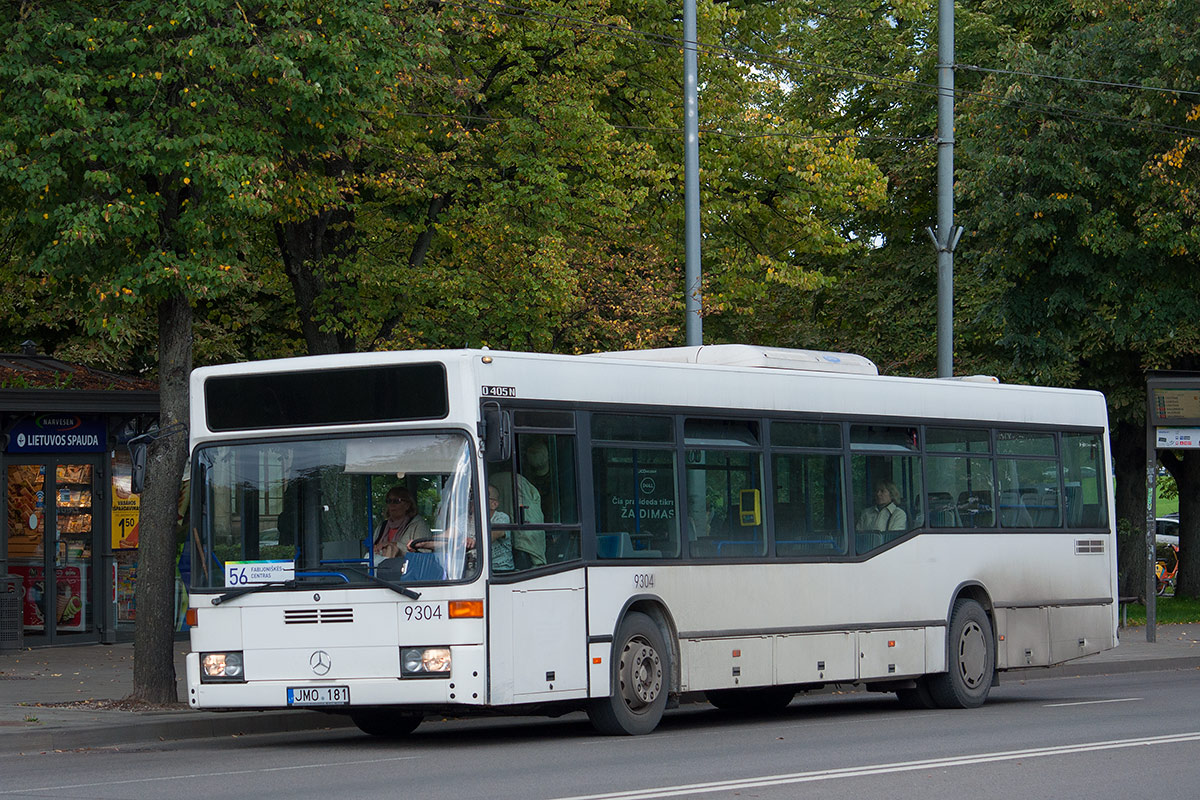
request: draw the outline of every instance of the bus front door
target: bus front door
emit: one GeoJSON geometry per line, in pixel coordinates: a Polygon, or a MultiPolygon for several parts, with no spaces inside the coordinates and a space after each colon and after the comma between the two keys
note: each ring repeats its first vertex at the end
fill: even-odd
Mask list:
{"type": "Polygon", "coordinates": [[[492,585],[489,590],[490,677],[491,704],[500,705],[587,697],[587,637],[584,570],[580,569],[511,584],[492,585]]]}

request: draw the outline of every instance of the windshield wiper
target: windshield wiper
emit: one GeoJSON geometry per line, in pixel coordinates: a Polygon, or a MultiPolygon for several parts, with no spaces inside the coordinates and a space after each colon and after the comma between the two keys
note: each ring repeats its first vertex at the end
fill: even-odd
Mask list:
{"type": "Polygon", "coordinates": [[[281,588],[293,589],[298,587],[298,579],[310,578],[329,579],[339,579],[343,582],[349,583],[348,578],[340,573],[331,572],[329,573],[301,573],[294,578],[283,581],[272,581],[244,586],[233,589],[212,599],[211,603],[215,606],[239,597],[272,588],[281,588]]]}
{"type": "Polygon", "coordinates": [[[395,592],[412,599],[419,599],[421,595],[416,591],[379,577],[366,571],[356,570],[350,570],[376,584],[390,589],[395,592]]]}
{"type": "MultiPolygon", "coordinates": [[[[339,579],[343,582],[349,583],[349,579],[340,572],[323,572],[319,573],[300,573],[295,578],[283,581],[274,581],[238,587],[213,598],[210,603],[215,606],[239,597],[272,588],[296,589],[298,585],[297,581],[304,578],[333,579],[339,579]]],[[[378,585],[388,588],[397,593],[412,599],[419,599],[421,595],[416,591],[376,576],[365,571],[351,570],[355,573],[378,585]]]]}

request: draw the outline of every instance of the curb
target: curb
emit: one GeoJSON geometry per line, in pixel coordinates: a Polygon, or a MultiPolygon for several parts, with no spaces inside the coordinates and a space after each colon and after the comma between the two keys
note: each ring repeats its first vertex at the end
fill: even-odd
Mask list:
{"type": "Polygon", "coordinates": [[[350,717],[309,711],[265,712],[170,712],[156,717],[148,714],[117,724],[73,726],[69,723],[52,723],[43,729],[24,728],[20,730],[0,731],[0,751],[38,752],[112,747],[158,741],[210,738],[268,733],[296,732],[353,727],[350,717]]]}
{"type": "Polygon", "coordinates": [[[1133,673],[1134,672],[1200,669],[1200,656],[1179,656],[1163,658],[1119,661],[1070,662],[1050,667],[1037,667],[1014,669],[1001,673],[1001,686],[1006,680],[1032,680],[1051,678],[1133,673]]]}

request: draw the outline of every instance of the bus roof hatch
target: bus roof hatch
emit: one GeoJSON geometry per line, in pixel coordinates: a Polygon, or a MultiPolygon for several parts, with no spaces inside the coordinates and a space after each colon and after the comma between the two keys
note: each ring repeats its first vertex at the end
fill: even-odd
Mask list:
{"type": "Polygon", "coordinates": [[[873,375],[878,375],[878,369],[872,361],[863,356],[855,354],[797,349],[765,347],[739,344],[715,345],[666,348],[598,353],[593,355],[608,358],[713,365],[738,366],[873,375]]]}

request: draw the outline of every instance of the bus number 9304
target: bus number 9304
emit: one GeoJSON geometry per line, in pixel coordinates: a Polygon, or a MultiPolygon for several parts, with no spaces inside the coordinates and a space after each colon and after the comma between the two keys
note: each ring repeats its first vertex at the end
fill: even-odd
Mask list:
{"type": "Polygon", "coordinates": [[[405,606],[403,613],[406,621],[414,622],[423,621],[439,620],[443,619],[443,610],[441,604],[411,604],[405,606]]]}

